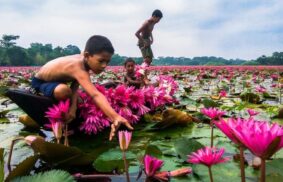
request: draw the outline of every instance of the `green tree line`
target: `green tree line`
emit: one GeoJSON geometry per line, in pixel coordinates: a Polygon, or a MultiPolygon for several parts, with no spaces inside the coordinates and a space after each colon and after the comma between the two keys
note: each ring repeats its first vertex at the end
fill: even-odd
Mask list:
{"type": "Polygon", "coordinates": [[[13,35],[3,35],[1,40],[0,41],[0,66],[39,66],[44,64],[49,61],[58,57],[75,54],[79,54],[81,52],[79,48],[78,47],[73,45],[69,45],[64,48],[58,46],[54,48],[53,48],[52,44],[31,43],[29,48],[24,48],[16,45],[16,40],[20,38],[19,36],[13,35]]]}
{"type": "MultiPolygon", "coordinates": [[[[79,54],[81,51],[77,46],[73,45],[69,45],[64,48],[59,46],[53,48],[53,44],[31,43],[27,49],[16,45],[16,41],[21,37],[17,35],[3,35],[0,41],[0,66],[40,66],[53,59],[63,56],[75,54],[79,54]]],[[[159,57],[154,59],[153,62],[154,65],[283,65],[283,52],[275,52],[270,56],[266,56],[264,55],[258,58],[253,60],[231,59],[227,59],[220,57],[209,56],[196,57],[192,58],[182,57],[159,57]]],[[[122,65],[127,57],[114,54],[110,63],[110,65],[122,65]]],[[[133,59],[139,64],[143,61],[141,57],[134,57],[133,59]]]]}

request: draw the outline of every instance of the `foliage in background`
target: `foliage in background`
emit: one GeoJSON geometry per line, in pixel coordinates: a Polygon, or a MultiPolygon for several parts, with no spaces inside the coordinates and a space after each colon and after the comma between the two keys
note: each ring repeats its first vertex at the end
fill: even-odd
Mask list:
{"type": "MultiPolygon", "coordinates": [[[[81,51],[77,46],[73,45],[69,45],[64,48],[58,46],[53,48],[53,44],[31,43],[29,48],[24,48],[16,45],[16,40],[21,37],[17,35],[3,35],[0,41],[0,66],[38,66],[42,65],[51,60],[58,57],[75,54],[79,54],[81,51]]],[[[223,65],[283,65],[283,52],[275,52],[270,56],[266,56],[264,55],[254,60],[231,59],[227,59],[220,57],[208,56],[196,57],[192,58],[182,57],[159,57],[154,59],[153,62],[154,65],[214,65],[218,66],[223,65]]],[[[110,63],[111,66],[122,65],[127,57],[125,56],[121,56],[118,54],[114,54],[110,63]]],[[[142,61],[142,57],[134,57],[134,60],[140,65],[142,61]]]]}

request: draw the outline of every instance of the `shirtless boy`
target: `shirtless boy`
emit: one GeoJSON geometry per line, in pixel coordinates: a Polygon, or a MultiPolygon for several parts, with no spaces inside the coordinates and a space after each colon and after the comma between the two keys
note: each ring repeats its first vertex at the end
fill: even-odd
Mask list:
{"type": "Polygon", "coordinates": [[[89,71],[91,71],[95,74],[101,73],[106,67],[114,53],[114,49],[110,41],[106,37],[95,35],[90,37],[86,44],[84,52],[81,54],[63,57],[58,58],[50,61],[40,68],[39,72],[35,76],[32,81],[32,86],[35,90],[44,94],[45,96],[52,97],[57,100],[64,100],[70,98],[71,100],[71,106],[68,114],[66,117],[66,122],[69,122],[74,119],[77,107],[78,94],[77,92],[79,85],[92,97],[94,103],[102,110],[112,123],[109,139],[112,140],[115,133],[121,124],[125,125],[128,129],[133,129],[127,120],[115,112],[103,94],[99,92],[91,82],[89,71]],[[71,87],[67,86],[66,82],[71,82],[71,87]]]}
{"type": "Polygon", "coordinates": [[[138,30],[135,34],[138,39],[138,45],[142,53],[142,54],[144,61],[145,62],[149,65],[151,64],[153,57],[153,53],[151,47],[152,42],[153,44],[153,37],[152,32],[154,27],[156,23],[158,23],[163,16],[162,12],[159,10],[154,10],[150,19],[146,20],[145,22],[138,30]]]}

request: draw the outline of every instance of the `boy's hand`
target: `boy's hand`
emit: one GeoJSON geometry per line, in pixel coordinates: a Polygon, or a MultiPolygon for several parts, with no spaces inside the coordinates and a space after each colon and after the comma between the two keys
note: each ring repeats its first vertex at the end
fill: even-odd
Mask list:
{"type": "Polygon", "coordinates": [[[115,135],[116,131],[120,126],[121,124],[125,125],[128,129],[132,130],[134,129],[126,119],[120,116],[118,116],[113,122],[111,125],[111,131],[109,137],[110,142],[115,135]]]}

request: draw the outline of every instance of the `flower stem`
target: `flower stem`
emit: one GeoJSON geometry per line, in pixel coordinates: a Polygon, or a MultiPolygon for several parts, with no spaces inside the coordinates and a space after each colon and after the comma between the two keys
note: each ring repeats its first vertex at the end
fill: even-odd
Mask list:
{"type": "Polygon", "coordinates": [[[68,124],[65,124],[65,129],[64,136],[65,134],[64,144],[65,146],[69,146],[68,137],[68,124]]]}
{"type": "Polygon", "coordinates": [[[7,165],[9,172],[11,172],[11,162],[13,150],[16,140],[17,141],[25,138],[21,137],[18,137],[14,139],[13,139],[11,143],[10,150],[8,158],[7,165]]]}
{"type": "Polygon", "coordinates": [[[126,159],[126,152],[125,151],[121,152],[123,153],[123,157],[125,170],[127,182],[131,182],[130,181],[128,170],[128,167],[126,159]]]}
{"type": "Polygon", "coordinates": [[[208,167],[209,170],[210,182],[213,182],[213,179],[211,167],[208,167]]]}
{"type": "Polygon", "coordinates": [[[261,171],[260,182],[265,182],[265,167],[266,163],[265,159],[261,158],[261,170],[260,168],[261,171]]]}
{"type": "Polygon", "coordinates": [[[244,160],[245,162],[244,151],[244,147],[240,145],[239,149],[240,151],[240,163],[241,177],[241,182],[245,182],[245,167],[244,160]]]}
{"type": "Polygon", "coordinates": [[[212,120],[210,124],[211,126],[211,147],[213,147],[213,127],[214,129],[213,125],[213,121],[212,120]]]}

